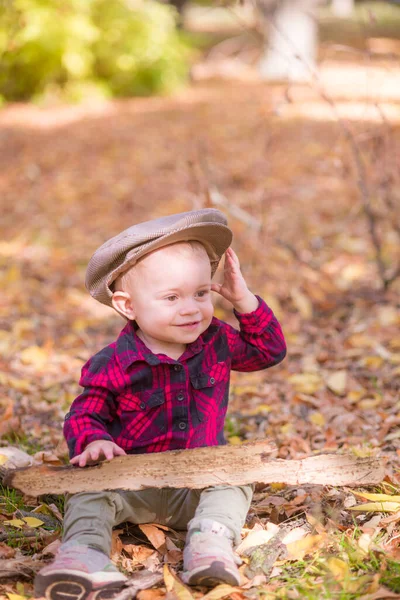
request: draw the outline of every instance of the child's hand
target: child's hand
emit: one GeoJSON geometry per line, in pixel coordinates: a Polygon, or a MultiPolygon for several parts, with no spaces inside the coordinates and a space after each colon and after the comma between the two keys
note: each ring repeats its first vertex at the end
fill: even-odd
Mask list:
{"type": "Polygon", "coordinates": [[[225,254],[224,273],[224,279],[222,284],[213,283],[211,289],[219,294],[232,303],[237,312],[242,313],[249,313],[255,311],[258,307],[258,299],[250,291],[241,272],[239,260],[232,248],[228,248],[225,254]]]}
{"type": "Polygon", "coordinates": [[[113,442],[106,440],[98,440],[89,444],[81,454],[76,456],[70,460],[70,463],[83,467],[89,464],[94,464],[99,462],[99,458],[110,460],[115,456],[120,455],[126,455],[125,451],[113,442]]]}

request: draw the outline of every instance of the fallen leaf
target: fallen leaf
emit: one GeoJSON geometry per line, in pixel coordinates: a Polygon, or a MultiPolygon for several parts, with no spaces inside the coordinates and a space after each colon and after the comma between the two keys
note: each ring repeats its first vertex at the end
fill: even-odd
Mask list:
{"type": "Polygon", "coordinates": [[[160,529],[156,526],[152,524],[140,524],[139,527],[143,533],[144,533],[151,543],[157,550],[161,548],[165,545],[166,537],[165,533],[160,529]]]}
{"type": "Polygon", "coordinates": [[[336,557],[332,557],[328,559],[327,564],[328,568],[336,580],[342,582],[349,578],[350,571],[348,563],[347,563],[340,559],[336,557]]]}
{"type": "Polygon", "coordinates": [[[165,591],[158,589],[149,589],[147,590],[141,590],[138,592],[136,596],[137,600],[160,600],[166,596],[165,591]]]}
{"type": "Polygon", "coordinates": [[[388,502],[373,502],[355,506],[348,509],[349,510],[364,512],[396,512],[400,510],[400,503],[396,502],[386,501],[388,502]]]}
{"type": "Polygon", "coordinates": [[[240,588],[231,586],[227,584],[220,584],[212,590],[202,597],[202,600],[219,600],[228,596],[232,597],[231,596],[233,593],[238,592],[240,593],[240,588]]]}
{"type": "Polygon", "coordinates": [[[282,539],[282,543],[286,545],[296,542],[302,539],[307,535],[310,534],[308,530],[302,527],[295,527],[282,539]]]}
{"type": "Polygon", "coordinates": [[[34,517],[23,517],[23,521],[30,527],[33,528],[41,527],[40,526],[44,525],[44,522],[34,517]]]}
{"type": "Polygon", "coordinates": [[[236,549],[237,554],[242,555],[251,548],[265,544],[279,531],[279,527],[276,526],[276,530],[272,530],[272,528],[268,530],[264,529],[249,533],[246,537],[239,545],[236,549]]]}
{"type": "Polygon", "coordinates": [[[399,502],[400,504],[400,495],[395,495],[375,493],[361,492],[353,491],[353,494],[360,497],[373,501],[378,501],[399,502]]]}
{"type": "Polygon", "coordinates": [[[347,372],[344,370],[339,370],[329,375],[326,380],[326,384],[328,388],[334,393],[340,396],[344,395],[346,391],[347,381],[347,372]]]}
{"type": "Polygon", "coordinates": [[[286,544],[288,554],[287,560],[302,560],[304,557],[320,547],[325,539],[325,536],[317,534],[319,535],[308,535],[296,541],[286,544]]]}
{"type": "Polygon", "coordinates": [[[46,365],[49,359],[48,352],[42,348],[38,346],[32,346],[27,348],[20,352],[20,358],[23,364],[30,365],[34,367],[39,370],[43,369],[46,365]]]}
{"type": "Polygon", "coordinates": [[[22,450],[18,448],[12,446],[8,446],[0,449],[0,456],[6,458],[6,460],[2,459],[0,464],[5,465],[8,469],[15,468],[22,468],[30,466],[33,464],[33,460],[31,456],[22,450]]]}
{"type": "Polygon", "coordinates": [[[304,319],[308,320],[312,318],[313,314],[313,306],[308,296],[307,296],[297,289],[291,289],[291,295],[293,303],[298,311],[304,319]]]}
{"type": "Polygon", "coordinates": [[[142,545],[130,544],[123,544],[123,550],[129,555],[131,559],[138,563],[143,564],[148,558],[154,554],[155,550],[142,545]]]}
{"type": "Polygon", "coordinates": [[[19,519],[14,519],[10,520],[4,521],[4,525],[15,527],[21,529],[24,525],[25,524],[23,520],[19,519]]]}
{"type": "Polygon", "coordinates": [[[318,427],[323,427],[326,423],[326,422],[325,418],[321,412],[316,411],[312,413],[311,413],[309,417],[310,422],[317,426],[318,427]]]}
{"type": "Polygon", "coordinates": [[[319,390],[323,387],[323,382],[321,377],[316,373],[307,372],[293,375],[288,378],[289,383],[293,386],[296,391],[301,393],[310,394],[314,393],[319,390]]]}
{"type": "Polygon", "coordinates": [[[194,597],[188,587],[184,585],[171,569],[165,564],[163,570],[164,580],[167,591],[174,595],[177,600],[194,600],[194,597]]]}
{"type": "Polygon", "coordinates": [[[371,535],[368,533],[364,533],[358,538],[357,543],[361,550],[367,554],[368,554],[372,541],[371,535]]]}
{"type": "Polygon", "coordinates": [[[15,556],[15,548],[12,548],[3,542],[0,542],[0,560],[12,558],[15,556]]]}

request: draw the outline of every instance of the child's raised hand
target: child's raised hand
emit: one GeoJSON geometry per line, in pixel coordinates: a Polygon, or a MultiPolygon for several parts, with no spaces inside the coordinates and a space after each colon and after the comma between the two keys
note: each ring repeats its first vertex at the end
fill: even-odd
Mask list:
{"type": "Polygon", "coordinates": [[[76,456],[70,460],[70,463],[82,467],[90,464],[94,464],[104,459],[111,460],[114,456],[125,455],[125,451],[113,442],[106,440],[98,440],[89,444],[82,453],[76,456]]]}
{"type": "Polygon", "coordinates": [[[224,273],[223,284],[212,283],[211,289],[219,294],[232,303],[237,312],[242,313],[249,313],[255,311],[258,306],[258,299],[251,293],[241,272],[239,260],[232,248],[228,248],[225,254],[224,273]]]}

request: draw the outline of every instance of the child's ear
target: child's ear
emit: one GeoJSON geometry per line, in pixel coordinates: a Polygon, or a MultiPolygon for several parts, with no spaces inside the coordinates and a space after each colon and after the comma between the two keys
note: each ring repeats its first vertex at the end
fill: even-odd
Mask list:
{"type": "Polygon", "coordinates": [[[125,317],[129,320],[134,320],[136,315],[131,299],[130,295],[126,292],[122,291],[116,291],[113,293],[112,302],[113,308],[120,314],[125,317]]]}

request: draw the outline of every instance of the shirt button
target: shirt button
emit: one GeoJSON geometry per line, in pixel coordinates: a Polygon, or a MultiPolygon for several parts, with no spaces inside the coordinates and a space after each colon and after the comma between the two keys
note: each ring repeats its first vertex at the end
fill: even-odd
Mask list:
{"type": "Polygon", "coordinates": [[[180,371],[182,367],[181,365],[177,364],[174,365],[174,370],[176,371],[180,371]]]}
{"type": "Polygon", "coordinates": [[[185,397],[183,393],[178,393],[177,396],[177,400],[179,401],[183,401],[185,397]]]}
{"type": "Polygon", "coordinates": [[[215,378],[213,377],[210,378],[210,383],[213,384],[215,383],[215,378]]]}
{"type": "Polygon", "coordinates": [[[185,422],[180,422],[178,426],[180,427],[178,428],[182,430],[186,429],[187,425],[185,422]]]}
{"type": "Polygon", "coordinates": [[[140,409],[143,410],[145,409],[146,405],[144,402],[141,402],[140,405],[140,409]]]}

